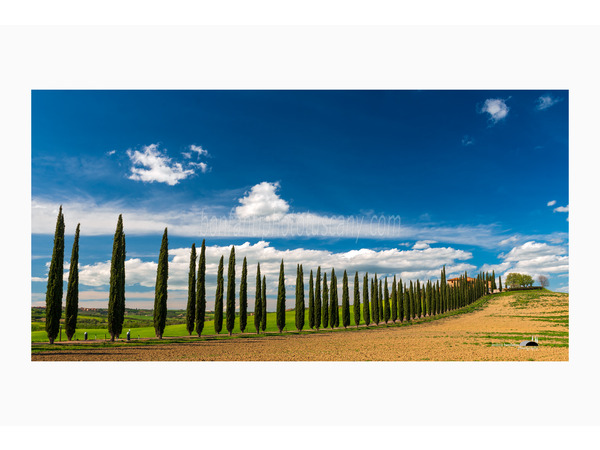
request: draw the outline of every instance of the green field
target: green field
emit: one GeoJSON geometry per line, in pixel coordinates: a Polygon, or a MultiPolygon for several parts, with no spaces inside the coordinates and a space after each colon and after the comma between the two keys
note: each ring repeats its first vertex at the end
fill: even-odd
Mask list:
{"type": "MultiPolygon", "coordinates": [[[[131,329],[131,338],[155,338],[152,315],[150,315],[145,326],[131,327],[124,327],[121,338],[125,338],[128,329],[131,329]]],[[[94,335],[99,339],[110,338],[106,324],[100,328],[88,328],[84,326],[78,327],[74,339],[84,340],[84,332],[88,331],[88,339],[94,339],[94,335]]],[[[173,337],[188,336],[185,323],[166,325],[163,335],[165,337],[173,337]]],[[[32,342],[47,342],[48,338],[43,326],[43,322],[32,322],[32,328],[40,326],[43,327],[36,331],[32,331],[32,342]]],[[[267,314],[266,332],[274,332],[278,331],[276,324],[276,314],[273,312],[267,314]]],[[[295,311],[286,311],[286,325],[285,330],[295,330],[295,311]]],[[[205,322],[204,330],[202,334],[216,334],[214,330],[214,320],[209,320],[205,322]]],[[[247,323],[246,332],[255,332],[254,321],[254,316],[248,316],[247,323]]],[[[239,322],[239,315],[235,323],[234,333],[240,333],[239,322]]],[[[221,334],[227,334],[227,332],[224,318],[221,334]]],[[[305,325],[306,330],[308,327],[308,318],[306,312],[305,325]]],[[[66,335],[63,328],[62,340],[66,342],[66,335]]],[[[196,336],[195,331],[192,335],[196,336]]]]}

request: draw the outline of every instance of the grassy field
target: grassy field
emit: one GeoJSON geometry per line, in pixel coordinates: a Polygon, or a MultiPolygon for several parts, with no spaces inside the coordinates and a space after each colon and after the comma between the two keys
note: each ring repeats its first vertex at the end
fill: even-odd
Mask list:
{"type": "MultiPolygon", "coordinates": [[[[131,339],[144,338],[151,338],[155,337],[155,333],[152,316],[150,315],[146,322],[145,326],[131,327],[124,327],[121,338],[125,338],[128,329],[131,329],[131,339]]],[[[99,339],[110,338],[107,327],[105,324],[100,328],[88,328],[84,326],[78,327],[74,339],[84,340],[84,332],[88,331],[88,339],[94,339],[94,335],[99,339]]],[[[168,325],[165,328],[163,337],[173,337],[188,336],[185,323],[185,315],[184,313],[183,323],[168,325]]],[[[276,317],[274,312],[267,313],[267,319],[266,332],[274,332],[278,331],[276,324],[276,317]]],[[[48,342],[47,335],[43,327],[37,331],[32,331],[32,342],[48,342]]],[[[295,311],[286,311],[286,331],[291,330],[295,330],[295,311]]],[[[211,335],[215,333],[213,320],[206,320],[202,335],[206,334],[211,335]]],[[[254,316],[248,316],[246,330],[246,332],[255,332],[254,316]]],[[[236,318],[234,333],[240,333],[239,322],[239,317],[236,318]]],[[[227,332],[224,318],[221,334],[227,334],[227,332]]],[[[308,328],[308,317],[306,312],[305,319],[305,328],[308,328]]],[[[66,336],[63,328],[63,334],[62,339],[66,342],[66,336]]],[[[197,335],[194,331],[193,335],[197,335]]]]}

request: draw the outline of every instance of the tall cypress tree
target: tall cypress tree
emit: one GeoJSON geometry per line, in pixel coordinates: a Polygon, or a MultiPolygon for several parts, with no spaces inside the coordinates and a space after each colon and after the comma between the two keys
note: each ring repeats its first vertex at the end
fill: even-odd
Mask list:
{"type": "Polygon", "coordinates": [[[390,303],[389,290],[388,286],[387,277],[385,278],[384,291],[384,320],[386,324],[389,322],[391,315],[390,303]]]}
{"type": "Polygon", "coordinates": [[[240,329],[242,333],[245,331],[247,323],[247,260],[245,256],[243,262],[241,281],[240,286],[240,329]]]}
{"type": "Polygon", "coordinates": [[[416,318],[420,318],[422,313],[421,302],[421,291],[420,282],[421,281],[417,280],[416,287],[416,318]]]}
{"type": "Polygon", "coordinates": [[[68,340],[71,340],[75,332],[76,328],[78,308],[78,254],[79,244],[80,224],[77,224],[71,256],[67,292],[66,296],[65,319],[65,329],[68,340]]]}
{"type": "Polygon", "coordinates": [[[369,285],[368,273],[365,273],[363,280],[363,315],[366,326],[370,325],[370,311],[369,298],[368,283],[369,285]]]}
{"type": "Polygon", "coordinates": [[[329,299],[327,278],[327,274],[325,272],[323,275],[323,293],[322,316],[322,327],[326,329],[329,325],[329,299]]]}
{"type": "Polygon", "coordinates": [[[354,301],[353,305],[354,313],[354,322],[356,327],[358,327],[360,323],[360,311],[361,313],[360,306],[360,293],[359,278],[358,273],[356,270],[354,281],[354,301]]]}
{"type": "Polygon", "coordinates": [[[349,296],[348,279],[346,269],[343,275],[343,282],[342,305],[342,324],[344,328],[347,328],[350,323],[350,315],[349,296]]]}
{"type": "Polygon", "coordinates": [[[314,325],[317,330],[319,330],[321,323],[321,270],[320,265],[317,270],[315,288],[315,294],[314,317],[314,325]]]}
{"type": "Polygon", "coordinates": [[[391,297],[390,301],[392,304],[392,322],[396,323],[396,321],[398,318],[398,295],[396,292],[396,275],[394,275],[394,281],[392,281],[392,299],[391,297]]]}
{"type": "Polygon", "coordinates": [[[397,297],[398,303],[398,317],[400,322],[403,322],[404,318],[404,302],[403,283],[401,278],[398,283],[397,297]]]}
{"type": "Polygon", "coordinates": [[[113,241],[113,249],[111,261],[108,312],[108,330],[111,336],[111,342],[121,334],[124,318],[124,286],[125,274],[124,270],[125,252],[125,246],[122,215],[119,215],[117,226],[113,241]]]}
{"type": "Polygon", "coordinates": [[[228,266],[227,302],[226,317],[226,327],[229,334],[231,337],[235,322],[235,248],[236,247],[232,246],[229,259],[228,266]]]}
{"type": "Polygon", "coordinates": [[[167,229],[166,227],[163,236],[159,255],[155,288],[154,319],[154,325],[156,337],[162,339],[163,334],[166,322],[167,308],[167,291],[168,269],[168,240],[167,229]]]}
{"type": "Polygon", "coordinates": [[[194,330],[196,313],[195,309],[196,305],[196,252],[195,243],[193,243],[191,249],[190,262],[188,280],[188,300],[186,312],[186,327],[190,337],[194,330]]]}
{"type": "Polygon", "coordinates": [[[277,302],[276,311],[276,316],[277,326],[280,334],[282,332],[285,326],[285,304],[286,300],[285,295],[285,285],[284,264],[282,259],[280,267],[277,302]]]}
{"type": "Polygon", "coordinates": [[[304,326],[305,316],[304,284],[303,279],[303,266],[299,264],[297,273],[296,294],[295,317],[295,323],[297,331],[302,331],[304,326]]]}
{"type": "Polygon", "coordinates": [[[217,284],[215,297],[215,301],[214,324],[215,331],[218,335],[221,332],[223,323],[223,301],[224,281],[223,277],[224,265],[224,258],[225,257],[221,256],[218,268],[217,279],[217,284]]]}
{"type": "Polygon", "coordinates": [[[314,285],[313,272],[311,269],[310,273],[309,284],[309,308],[308,312],[309,320],[309,325],[310,329],[314,329],[315,324],[314,315],[314,285]]]}
{"type": "Polygon", "coordinates": [[[64,216],[62,212],[62,204],[59,209],[55,230],[54,242],[52,256],[48,274],[48,279],[46,295],[46,321],[45,326],[50,344],[53,344],[56,337],[59,333],[60,325],[60,321],[62,314],[63,278],[64,246],[64,216]]]}
{"type": "Polygon", "coordinates": [[[331,277],[330,288],[331,297],[330,302],[330,325],[332,329],[335,327],[339,327],[339,306],[337,288],[337,277],[333,268],[331,277]]]}
{"type": "Polygon", "coordinates": [[[408,296],[409,304],[409,320],[413,320],[415,318],[414,303],[414,298],[413,283],[411,279],[409,286],[408,296]]]}
{"type": "Polygon", "coordinates": [[[373,280],[372,279],[371,294],[372,318],[375,325],[378,325],[380,320],[379,313],[378,287],[377,275],[376,273],[373,280]]]}
{"type": "Polygon", "coordinates": [[[257,263],[256,287],[255,292],[254,323],[257,335],[260,331],[260,327],[262,316],[262,309],[264,306],[262,305],[261,278],[260,267],[260,263],[257,263]]]}
{"type": "Polygon", "coordinates": [[[206,307],[206,296],[205,273],[206,267],[205,244],[205,240],[203,240],[199,259],[197,280],[196,297],[197,301],[196,310],[196,332],[200,337],[204,327],[206,307]]]}
{"type": "Polygon", "coordinates": [[[499,283],[498,287],[500,292],[502,292],[502,283],[501,276],[499,276],[499,283]]]}
{"type": "Polygon", "coordinates": [[[262,314],[261,325],[261,329],[263,332],[266,330],[267,310],[267,305],[266,284],[266,276],[263,275],[262,287],[261,289],[262,299],[261,304],[262,314]]]}

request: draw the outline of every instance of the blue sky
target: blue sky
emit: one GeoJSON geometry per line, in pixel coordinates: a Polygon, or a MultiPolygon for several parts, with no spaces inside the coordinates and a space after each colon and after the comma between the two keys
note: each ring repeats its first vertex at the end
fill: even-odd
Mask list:
{"type": "Polygon", "coordinates": [[[270,293],[274,295],[279,260],[285,258],[289,286],[295,282],[295,264],[303,262],[305,275],[319,264],[339,272],[356,270],[409,279],[436,278],[442,263],[453,273],[494,269],[499,276],[514,271],[548,275],[552,289],[568,292],[568,91],[32,91],[32,304],[43,304],[57,208],[63,204],[67,236],[65,260],[68,265],[75,226],[81,221],[80,262],[80,305],[99,307],[107,304],[109,260],[118,213],[123,213],[127,245],[127,306],[152,307],[156,265],[162,232],[168,225],[170,254],[169,307],[184,307],[190,246],[207,238],[209,308],[217,260],[234,243],[238,251],[238,279],[243,256],[248,256],[252,298],[255,263],[260,260],[268,279],[270,293]]]}

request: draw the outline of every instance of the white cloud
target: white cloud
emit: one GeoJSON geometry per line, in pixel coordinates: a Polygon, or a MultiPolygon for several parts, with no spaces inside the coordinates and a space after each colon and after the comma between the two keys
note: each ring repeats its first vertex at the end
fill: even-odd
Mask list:
{"type": "Polygon", "coordinates": [[[549,94],[547,94],[539,97],[536,101],[536,109],[539,110],[545,110],[549,108],[555,104],[563,100],[561,99],[563,98],[554,97],[549,94]]]}
{"type": "Polygon", "coordinates": [[[193,144],[189,146],[190,151],[197,153],[197,157],[202,156],[206,156],[208,155],[208,151],[199,146],[193,144]]]}
{"type": "Polygon", "coordinates": [[[185,157],[183,158],[190,159],[192,155],[191,152],[182,152],[181,155],[185,157]]]}
{"type": "Polygon", "coordinates": [[[567,293],[569,292],[569,285],[567,284],[568,285],[561,286],[555,289],[556,292],[567,293]]]}
{"type": "Polygon", "coordinates": [[[107,152],[106,153],[107,156],[111,156],[115,154],[116,152],[116,150],[112,150],[107,152]]]}
{"type": "Polygon", "coordinates": [[[565,206],[561,206],[554,208],[553,212],[569,212],[569,205],[565,206]]]}
{"type": "Polygon", "coordinates": [[[489,120],[494,124],[503,119],[507,116],[510,109],[506,104],[504,99],[487,99],[484,103],[479,112],[489,114],[489,120]]]}
{"type": "Polygon", "coordinates": [[[561,274],[568,273],[569,267],[569,260],[566,247],[538,242],[530,241],[513,248],[506,254],[500,254],[499,258],[503,260],[500,264],[491,265],[487,264],[481,267],[480,271],[490,271],[495,270],[497,276],[502,274],[503,278],[510,272],[523,273],[531,275],[535,278],[539,275],[561,274]]]}
{"type": "Polygon", "coordinates": [[[556,200],[552,200],[553,201],[549,201],[547,204],[547,206],[554,206],[556,204],[556,200]]]}
{"type": "Polygon", "coordinates": [[[415,243],[412,248],[415,250],[431,248],[429,244],[433,244],[437,242],[438,241],[430,240],[420,240],[415,243]]]}
{"type": "Polygon", "coordinates": [[[507,238],[500,241],[499,244],[501,246],[512,244],[513,244],[519,240],[520,239],[516,236],[511,236],[507,238]]]}
{"type": "Polygon", "coordinates": [[[198,168],[200,168],[200,169],[202,173],[206,173],[208,168],[207,164],[203,162],[198,163],[190,162],[190,166],[198,168]]]}
{"type": "Polygon", "coordinates": [[[127,154],[132,162],[131,173],[128,179],[145,182],[154,182],[165,183],[172,186],[194,174],[194,169],[184,169],[181,163],[174,162],[167,156],[159,151],[158,144],[153,144],[143,147],[143,151],[137,151],[127,150],[127,154]]]}
{"type": "Polygon", "coordinates": [[[267,220],[277,220],[282,218],[289,211],[289,204],[284,200],[280,198],[276,191],[280,186],[278,182],[273,183],[265,182],[261,182],[251,188],[250,192],[246,193],[246,196],[240,199],[241,206],[236,207],[235,211],[237,216],[243,219],[261,217],[267,220]]]}
{"type": "Polygon", "coordinates": [[[461,142],[463,146],[467,146],[475,144],[474,143],[474,139],[473,137],[468,135],[464,135],[461,142]]]}

